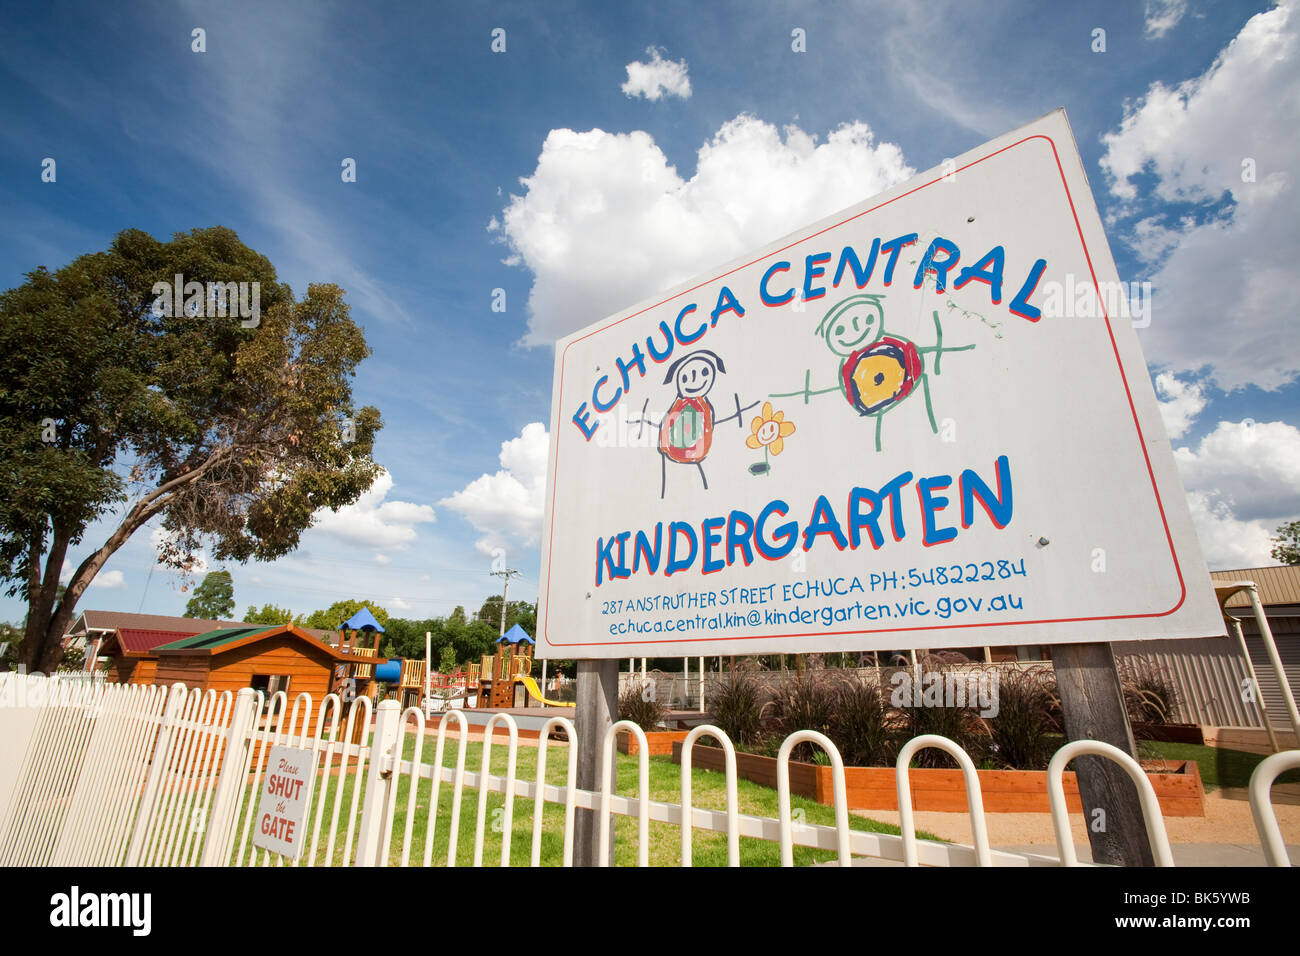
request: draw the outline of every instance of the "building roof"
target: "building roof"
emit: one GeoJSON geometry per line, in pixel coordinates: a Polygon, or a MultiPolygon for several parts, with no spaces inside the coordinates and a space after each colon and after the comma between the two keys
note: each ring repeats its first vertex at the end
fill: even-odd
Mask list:
{"type": "Polygon", "coordinates": [[[166,630],[131,628],[118,628],[105,642],[99,653],[104,656],[113,656],[114,648],[130,655],[152,654],[157,647],[190,636],[191,632],[166,630]]]}
{"type": "Polygon", "coordinates": [[[251,625],[242,627],[220,628],[193,635],[189,635],[162,646],[158,650],[197,650],[201,649],[214,650],[237,641],[267,632],[284,630],[284,626],[270,625],[251,625]]]}
{"type": "MultiPolygon", "coordinates": [[[[1274,566],[1267,567],[1220,571],[1211,571],[1210,576],[1216,584],[1243,581],[1253,581],[1257,586],[1261,603],[1266,606],[1300,604],[1300,566],[1274,566]]],[[[1249,607],[1249,601],[1245,593],[1238,593],[1228,600],[1226,608],[1249,607]]]]}
{"type": "MultiPolygon", "coordinates": [[[[193,635],[219,629],[258,627],[267,626],[234,621],[211,620],[117,611],[87,610],[80,613],[68,631],[68,635],[80,635],[92,630],[99,631],[113,631],[123,629],[169,631],[182,635],[193,635]]],[[[303,631],[321,639],[326,639],[333,633],[327,630],[299,627],[303,631]]]]}
{"type": "Polygon", "coordinates": [[[376,664],[387,663],[387,658],[375,656],[364,656],[341,653],[338,649],[307,630],[292,624],[277,625],[246,625],[242,627],[220,628],[196,635],[189,636],[155,648],[160,656],[173,656],[182,655],[212,657],[243,646],[273,637],[287,636],[295,638],[324,651],[337,661],[376,664]]]}
{"type": "Polygon", "coordinates": [[[525,642],[529,644],[535,644],[535,642],[519,624],[514,624],[505,634],[498,638],[497,643],[507,642],[513,645],[521,642],[525,642]]]}
{"type": "Polygon", "coordinates": [[[368,608],[363,607],[351,617],[339,625],[339,629],[358,630],[372,630],[384,634],[384,629],[368,608]]]}

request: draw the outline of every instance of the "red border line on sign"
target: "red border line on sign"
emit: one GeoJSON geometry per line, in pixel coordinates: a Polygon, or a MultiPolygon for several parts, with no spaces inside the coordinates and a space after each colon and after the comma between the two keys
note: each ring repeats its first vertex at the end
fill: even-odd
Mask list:
{"type": "MultiPolygon", "coordinates": [[[[1174,606],[1163,612],[1016,621],[1008,621],[862,630],[798,632],[747,636],[686,638],[668,639],[657,637],[653,640],[631,642],[617,641],[558,643],[551,641],[547,632],[550,607],[556,483],[559,465],[560,446],[556,435],[555,462],[551,477],[551,528],[547,543],[546,609],[542,622],[541,635],[549,646],[566,648],[615,645],[630,648],[648,644],[705,643],[723,641],[757,641],[809,636],[827,637],[1011,626],[1152,618],[1164,617],[1176,612],[1186,600],[1186,586],[1161,497],[1105,302],[1100,290],[1093,263],[1054,140],[1046,134],[1034,134],[888,200],[693,286],[576,338],[566,345],[564,352],[577,343],[742,270],[750,267],[946,179],[954,173],[974,166],[1030,141],[1040,139],[1049,144],[1058,170],[1103,315],[1122,382],[1180,586],[1180,596],[1174,606]]],[[[563,409],[564,364],[562,355],[557,409],[563,409]]]]}

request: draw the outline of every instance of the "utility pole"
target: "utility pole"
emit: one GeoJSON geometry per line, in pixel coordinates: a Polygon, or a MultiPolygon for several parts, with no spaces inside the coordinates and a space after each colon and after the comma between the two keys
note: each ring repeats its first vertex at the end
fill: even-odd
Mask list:
{"type": "Polygon", "coordinates": [[[521,573],[516,569],[505,568],[501,570],[488,572],[493,576],[502,577],[504,582],[503,586],[502,609],[500,619],[500,636],[504,637],[505,629],[504,625],[506,620],[508,584],[511,577],[519,575],[521,573]]]}

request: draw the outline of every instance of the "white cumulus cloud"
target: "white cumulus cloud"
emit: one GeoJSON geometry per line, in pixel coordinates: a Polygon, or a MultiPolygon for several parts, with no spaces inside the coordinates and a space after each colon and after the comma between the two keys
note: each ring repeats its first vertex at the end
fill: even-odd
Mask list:
{"type": "Polygon", "coordinates": [[[1271,556],[1270,528],[1260,521],[1242,521],[1233,516],[1230,508],[1222,502],[1215,502],[1211,496],[1197,492],[1189,492],[1187,498],[1193,521],[1206,562],[1211,570],[1228,570],[1272,565],[1276,563],[1271,556]]]}
{"type": "Polygon", "coordinates": [[[397,500],[385,500],[394,486],[392,475],[383,469],[369,489],[354,503],[335,512],[323,508],[313,515],[313,530],[329,535],[353,546],[371,548],[377,551],[406,549],[417,537],[416,524],[435,522],[435,512],[432,506],[397,500]]]}
{"type": "Polygon", "coordinates": [[[123,572],[119,570],[111,570],[109,571],[100,571],[91,581],[89,586],[110,589],[123,589],[127,586],[123,572]]]}
{"type": "Polygon", "coordinates": [[[507,261],[527,267],[535,277],[529,295],[529,326],[523,343],[543,346],[676,283],[890,187],[913,174],[897,144],[879,143],[864,121],[841,125],[822,142],[793,124],[782,129],[744,113],[726,123],[698,151],[695,175],[683,180],[648,133],[550,130],[533,173],[522,180],[523,195],[512,195],[495,230],[513,253],[507,261]]]}
{"type": "Polygon", "coordinates": [[[1187,0],[1147,0],[1145,11],[1145,34],[1148,38],[1157,39],[1163,37],[1179,23],[1187,11],[1187,0]]]}
{"type": "Polygon", "coordinates": [[[1184,447],[1175,450],[1175,458],[1187,490],[1210,493],[1216,500],[1229,504],[1235,516],[1245,519],[1267,519],[1271,527],[1283,520],[1300,514],[1300,429],[1283,422],[1256,423],[1246,420],[1241,422],[1222,421],[1193,448],[1184,447]]]}
{"type": "Polygon", "coordinates": [[[675,96],[686,99],[692,95],[686,60],[673,62],[662,58],[659,49],[650,46],[646,51],[649,58],[648,62],[634,61],[626,65],[628,79],[620,88],[630,98],[640,96],[654,102],[664,96],[675,96]]]}
{"type": "Polygon", "coordinates": [[[1128,215],[1151,200],[1192,205],[1203,213],[1195,225],[1182,214],[1177,224],[1165,228],[1147,218],[1133,227],[1140,254],[1164,258],[1155,268],[1152,325],[1143,332],[1146,354],[1153,364],[1184,373],[1206,368],[1209,381],[1228,392],[1252,384],[1271,391],[1290,383],[1300,374],[1293,356],[1295,336],[1290,305],[1300,238],[1295,222],[1300,175],[1300,17],[1292,0],[1252,17],[1204,73],[1172,87],[1156,81],[1136,104],[1128,105],[1120,127],[1102,138],[1106,148],[1100,164],[1110,177],[1110,192],[1126,203],[1128,215]],[[1153,195],[1140,194],[1137,180],[1144,173],[1154,177],[1153,195]]]}
{"type": "Polygon", "coordinates": [[[536,545],[540,539],[543,516],[549,438],[545,424],[536,421],[525,426],[518,437],[502,443],[499,459],[502,468],[493,474],[484,474],[438,504],[462,515],[483,535],[476,543],[476,548],[488,555],[496,548],[516,544],[525,547],[536,545]]]}
{"type": "Polygon", "coordinates": [[[1155,383],[1161,415],[1170,440],[1183,437],[1207,403],[1202,384],[1195,382],[1184,382],[1170,372],[1162,372],[1156,376],[1155,383]]]}
{"type": "Polygon", "coordinates": [[[1300,430],[1283,422],[1258,423],[1247,420],[1239,422],[1222,421],[1194,446],[1175,449],[1175,458],[1186,489],[1190,510],[1207,562],[1212,568],[1229,569],[1272,565],[1272,538],[1278,526],[1300,515],[1300,486],[1295,477],[1300,471],[1300,430]]]}

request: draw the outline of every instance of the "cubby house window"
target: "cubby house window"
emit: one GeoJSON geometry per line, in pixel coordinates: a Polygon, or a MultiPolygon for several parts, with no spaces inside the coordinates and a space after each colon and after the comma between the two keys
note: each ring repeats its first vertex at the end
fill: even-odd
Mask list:
{"type": "Polygon", "coordinates": [[[279,691],[284,691],[288,694],[291,676],[283,675],[252,675],[249,686],[255,691],[261,690],[267,699],[279,691]]]}

